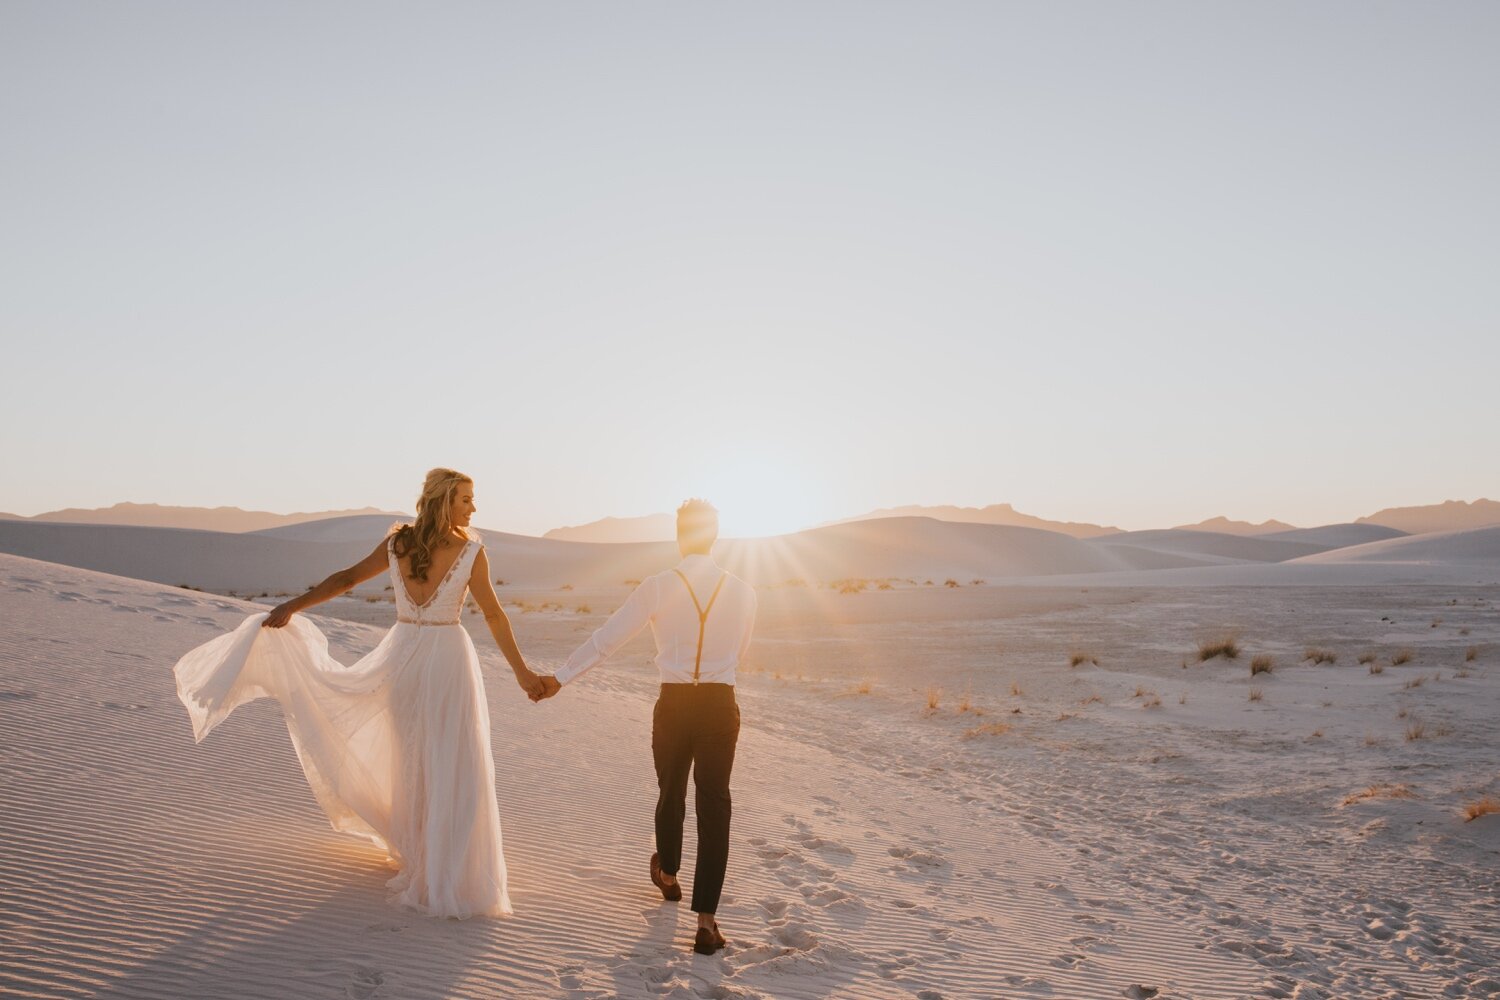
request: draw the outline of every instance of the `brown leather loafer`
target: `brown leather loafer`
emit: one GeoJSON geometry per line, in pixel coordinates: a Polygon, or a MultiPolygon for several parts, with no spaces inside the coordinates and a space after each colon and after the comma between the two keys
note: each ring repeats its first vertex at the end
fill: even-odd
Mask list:
{"type": "Polygon", "coordinates": [[[697,954],[711,955],[726,946],[727,942],[715,922],[712,928],[700,927],[697,931],[693,949],[697,954]]]}
{"type": "Polygon", "coordinates": [[[650,874],[652,882],[658,887],[666,901],[680,901],[682,897],[680,883],[668,883],[663,879],[658,853],[653,853],[650,860],[650,874]]]}

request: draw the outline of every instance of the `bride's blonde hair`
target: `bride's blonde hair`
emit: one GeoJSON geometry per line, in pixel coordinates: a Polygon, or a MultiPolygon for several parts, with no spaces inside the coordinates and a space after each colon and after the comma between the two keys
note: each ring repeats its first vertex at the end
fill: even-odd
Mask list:
{"type": "Polygon", "coordinates": [[[433,559],[433,554],[441,542],[453,529],[450,513],[453,496],[463,484],[472,484],[472,478],[452,469],[436,468],[427,472],[418,502],[415,524],[401,526],[394,532],[391,549],[398,558],[410,556],[409,569],[412,578],[425,582],[433,559]]]}

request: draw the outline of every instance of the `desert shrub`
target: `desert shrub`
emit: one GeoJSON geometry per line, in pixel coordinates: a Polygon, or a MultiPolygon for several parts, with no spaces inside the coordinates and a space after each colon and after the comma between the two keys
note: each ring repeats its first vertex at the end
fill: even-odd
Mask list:
{"type": "Polygon", "coordinates": [[[1227,659],[1236,659],[1240,653],[1240,648],[1235,637],[1231,635],[1205,641],[1199,644],[1197,656],[1200,662],[1205,662],[1216,657],[1222,656],[1227,659]]]}
{"type": "Polygon", "coordinates": [[[1500,813],[1500,799],[1491,796],[1487,796],[1479,800],[1469,803],[1464,807],[1463,814],[1466,822],[1471,821],[1488,814],[1500,813]]]}
{"type": "Polygon", "coordinates": [[[993,722],[979,725],[965,731],[963,735],[964,739],[972,739],[984,736],[996,736],[1005,734],[1011,728],[1008,724],[1000,722],[993,722]]]}
{"type": "Polygon", "coordinates": [[[1394,666],[1399,666],[1411,661],[1414,655],[1412,650],[1408,648],[1404,648],[1397,651],[1391,658],[1391,664],[1394,666]]]}
{"type": "Polygon", "coordinates": [[[1375,653],[1371,651],[1367,651],[1359,654],[1357,659],[1358,665],[1367,665],[1376,661],[1377,657],[1375,653]]]}
{"type": "Polygon", "coordinates": [[[1316,647],[1310,647],[1305,652],[1304,657],[1304,661],[1310,661],[1315,665],[1326,663],[1333,664],[1337,662],[1337,654],[1333,651],[1316,647]]]}
{"type": "Polygon", "coordinates": [[[1268,654],[1258,654],[1252,658],[1250,666],[1251,677],[1263,673],[1269,674],[1273,672],[1274,664],[1274,658],[1268,654]]]}
{"type": "Polygon", "coordinates": [[[1406,799],[1414,797],[1411,790],[1406,784],[1377,783],[1360,791],[1352,793],[1344,798],[1342,804],[1346,806],[1361,801],[1378,798],[1406,799]]]}
{"type": "Polygon", "coordinates": [[[1249,689],[1248,696],[1248,700],[1254,702],[1261,702],[1263,699],[1263,692],[1261,688],[1257,687],[1253,687],[1249,689]]]}

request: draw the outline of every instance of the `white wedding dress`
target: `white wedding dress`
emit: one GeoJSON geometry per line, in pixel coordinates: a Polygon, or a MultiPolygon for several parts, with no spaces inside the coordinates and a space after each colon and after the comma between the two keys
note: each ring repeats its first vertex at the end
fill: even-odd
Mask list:
{"type": "Polygon", "coordinates": [[[266,696],[278,701],[310,787],[335,829],[364,836],[388,852],[401,871],[387,884],[396,892],[393,901],[439,917],[510,914],[486,700],[475,646],[459,621],[478,542],[468,541],[430,600],[420,606],[410,599],[393,551],[389,563],[399,620],[374,649],[350,667],[330,657],[325,636],[305,617],[297,614],[281,629],[262,628],[265,613],[251,616],[235,630],[188,652],[175,666],[178,693],[191,718],[199,742],[238,705],[266,696]]]}

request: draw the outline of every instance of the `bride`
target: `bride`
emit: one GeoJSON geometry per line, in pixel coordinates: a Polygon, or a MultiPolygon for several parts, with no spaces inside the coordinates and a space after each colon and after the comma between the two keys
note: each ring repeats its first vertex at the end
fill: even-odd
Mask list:
{"type": "Polygon", "coordinates": [[[178,692],[200,741],[238,705],[266,696],[279,702],[309,785],[335,829],[363,836],[388,852],[400,871],[389,883],[396,902],[437,917],[510,914],[486,702],[476,650],[460,619],[466,591],[472,593],[496,642],[528,696],[541,696],[543,684],[525,663],[491,584],[486,552],[469,523],[475,511],[473,480],[450,469],[434,469],[426,475],[414,524],[397,528],[359,563],[333,574],[315,587],[186,654],[175,666],[178,692]],[[378,646],[350,667],[330,657],[325,636],[300,613],[388,570],[395,596],[398,620],[378,646]]]}

